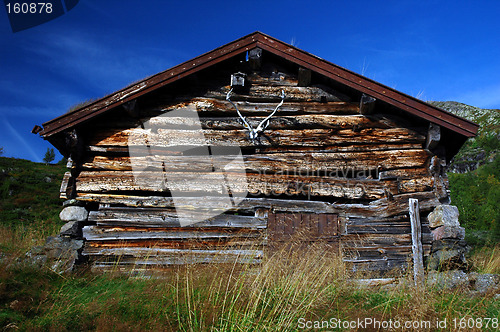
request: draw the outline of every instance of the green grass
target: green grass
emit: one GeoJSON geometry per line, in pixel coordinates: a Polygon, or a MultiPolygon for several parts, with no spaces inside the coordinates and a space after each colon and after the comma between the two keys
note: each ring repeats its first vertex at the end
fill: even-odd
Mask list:
{"type": "Polygon", "coordinates": [[[500,154],[492,162],[482,166],[470,173],[460,174],[448,173],[449,179],[452,204],[456,205],[459,209],[461,225],[466,228],[466,239],[469,244],[479,246],[486,245],[493,246],[500,241],[500,154]]]}
{"type": "Polygon", "coordinates": [[[23,251],[36,244],[40,244],[47,236],[57,233],[62,224],[58,216],[61,210],[61,199],[59,199],[59,189],[63,174],[66,170],[65,165],[58,164],[48,165],[19,159],[0,157],[0,251],[6,254],[23,251]]]}
{"type": "Polygon", "coordinates": [[[415,289],[409,279],[390,289],[363,289],[351,283],[342,263],[331,258],[319,249],[291,256],[280,253],[269,258],[260,268],[228,265],[195,265],[173,268],[161,278],[141,279],[110,274],[102,275],[91,275],[84,271],[70,276],[62,276],[46,271],[36,271],[26,267],[2,266],[0,274],[0,327],[24,330],[62,331],[89,330],[111,331],[124,330],[205,331],[298,331],[300,321],[330,321],[333,317],[345,321],[372,318],[382,321],[428,321],[460,319],[464,317],[479,318],[486,317],[500,319],[500,301],[494,299],[492,294],[473,297],[461,290],[445,291],[431,288],[415,289]]]}

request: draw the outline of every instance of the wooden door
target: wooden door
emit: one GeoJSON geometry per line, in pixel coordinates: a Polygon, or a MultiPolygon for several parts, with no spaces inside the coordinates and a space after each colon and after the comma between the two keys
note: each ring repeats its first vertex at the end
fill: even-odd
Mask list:
{"type": "Polygon", "coordinates": [[[291,242],[304,244],[321,241],[328,243],[338,244],[340,236],[340,228],[338,220],[338,215],[334,214],[295,213],[269,213],[268,218],[268,236],[269,244],[273,247],[282,243],[291,242]]]}

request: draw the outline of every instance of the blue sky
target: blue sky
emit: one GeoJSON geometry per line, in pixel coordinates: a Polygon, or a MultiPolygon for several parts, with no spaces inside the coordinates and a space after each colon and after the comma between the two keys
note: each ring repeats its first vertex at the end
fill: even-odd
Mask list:
{"type": "Polygon", "coordinates": [[[154,74],[257,30],[289,43],[332,62],[423,100],[453,100],[485,108],[500,108],[500,0],[466,1],[372,1],[189,1],[147,1],[81,0],[76,7],[57,19],[24,31],[12,33],[5,9],[0,10],[0,146],[4,147],[4,156],[41,161],[49,144],[30,132],[33,127],[64,113],[73,105],[89,99],[105,96],[138,80],[154,74]]]}

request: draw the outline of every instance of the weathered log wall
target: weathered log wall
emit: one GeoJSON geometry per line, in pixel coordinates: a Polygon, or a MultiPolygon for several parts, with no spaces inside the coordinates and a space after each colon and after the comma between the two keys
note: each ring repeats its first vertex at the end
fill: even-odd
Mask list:
{"type": "MultiPolygon", "coordinates": [[[[296,71],[270,65],[248,75],[245,89],[234,93],[232,99],[254,128],[278,105],[281,88],[286,92],[285,103],[271,120],[258,143],[251,141],[234,108],[225,98],[228,90],[229,73],[239,71],[236,67],[206,73],[179,87],[169,87],[133,104],[135,108],[116,110],[78,130],[84,149],[64,177],[60,196],[84,201],[91,209],[88,225],[84,228],[85,246],[84,253],[94,261],[96,267],[178,264],[189,262],[226,262],[238,259],[245,262],[260,262],[269,241],[267,237],[268,213],[288,212],[337,214],[341,228],[339,240],[345,259],[356,266],[384,270],[405,266],[411,256],[411,235],[408,215],[408,198],[419,198],[422,213],[424,253],[428,255],[431,240],[425,217],[446,195],[446,181],[440,172],[430,167],[432,155],[426,148],[425,129],[411,128],[390,114],[384,114],[383,104],[368,116],[360,115],[359,102],[313,79],[308,86],[300,86],[296,71]],[[188,195],[203,195],[221,175],[207,170],[212,163],[194,150],[186,151],[199,145],[199,137],[204,137],[207,145],[218,147],[241,147],[249,193],[246,199],[222,214],[188,227],[181,227],[169,192],[180,189],[188,195]],[[179,187],[156,188],[134,181],[133,165],[149,169],[140,176],[154,180],[160,172],[173,172],[188,178],[204,178],[204,182],[173,184],[179,187]],[[165,113],[178,110],[197,111],[199,124],[191,117],[160,117],[165,113]],[[146,146],[145,155],[129,153],[129,148],[146,146]]],[[[188,207],[194,211],[217,209],[201,197],[188,207]]],[[[228,166],[238,155],[229,153],[217,157],[228,166]]],[[[224,171],[237,174],[238,167],[224,171]]]]}

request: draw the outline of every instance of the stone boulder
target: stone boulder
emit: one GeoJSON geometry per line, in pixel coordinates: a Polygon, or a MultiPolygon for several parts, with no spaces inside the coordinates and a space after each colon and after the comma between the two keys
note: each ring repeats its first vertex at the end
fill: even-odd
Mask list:
{"type": "Polygon", "coordinates": [[[443,239],[456,239],[463,240],[465,237],[465,228],[458,226],[441,226],[432,230],[431,230],[433,241],[435,241],[443,239]]]}
{"type": "Polygon", "coordinates": [[[470,273],[466,273],[462,271],[450,271],[442,272],[430,271],[427,276],[427,285],[439,289],[449,289],[447,290],[459,289],[465,291],[469,291],[473,294],[497,293],[500,289],[500,276],[495,274],[481,274],[474,272],[470,273]]]}
{"type": "Polygon", "coordinates": [[[428,258],[427,265],[428,270],[435,270],[439,271],[448,270],[467,270],[470,268],[465,257],[469,249],[466,242],[464,240],[452,239],[443,239],[439,240],[433,241],[430,254],[428,258]]]}
{"type": "Polygon", "coordinates": [[[60,234],[62,236],[64,236],[74,238],[82,238],[83,234],[82,233],[82,222],[78,221],[69,221],[61,227],[60,234]]]}
{"type": "Polygon", "coordinates": [[[471,288],[475,291],[479,293],[500,292],[500,275],[494,274],[482,274],[473,272],[469,274],[469,280],[471,288]]]}
{"type": "Polygon", "coordinates": [[[68,222],[73,221],[77,221],[82,222],[87,220],[88,216],[88,211],[84,208],[86,207],[78,206],[66,206],[61,212],[59,216],[62,221],[68,222]]]}
{"type": "Polygon", "coordinates": [[[428,273],[427,278],[427,285],[434,288],[441,289],[461,289],[466,290],[469,286],[469,275],[462,271],[453,271],[439,272],[433,271],[428,273]]]}
{"type": "Polygon", "coordinates": [[[81,252],[84,244],[83,240],[71,239],[73,238],[58,236],[48,237],[45,244],[42,246],[38,246],[31,249],[26,255],[26,259],[28,263],[40,268],[45,266],[57,273],[68,273],[73,271],[75,264],[79,262],[81,258],[81,252]]]}
{"type": "Polygon", "coordinates": [[[454,227],[460,227],[459,220],[459,213],[457,207],[452,205],[438,205],[428,216],[429,226],[431,229],[443,226],[454,227]]]}
{"type": "Polygon", "coordinates": [[[61,227],[60,235],[75,238],[82,238],[82,227],[83,223],[87,220],[88,216],[88,211],[82,206],[75,206],[71,205],[63,208],[59,216],[61,220],[67,223],[61,227]]]}

